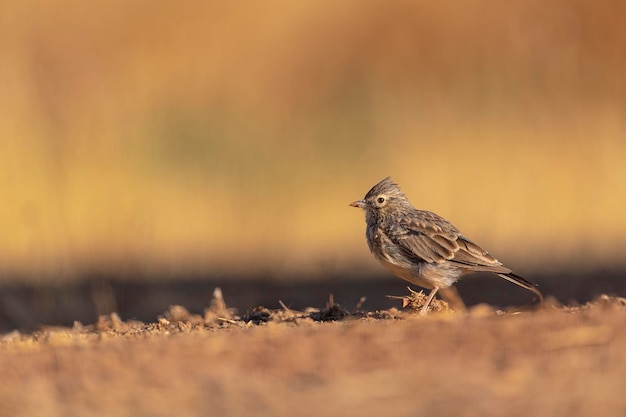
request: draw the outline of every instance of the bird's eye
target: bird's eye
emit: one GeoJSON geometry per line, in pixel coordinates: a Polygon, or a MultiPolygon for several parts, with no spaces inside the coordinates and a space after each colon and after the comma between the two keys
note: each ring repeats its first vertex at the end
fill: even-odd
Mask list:
{"type": "Polygon", "coordinates": [[[377,198],[377,202],[380,204],[384,203],[385,201],[385,197],[380,196],[380,197],[377,198]]]}

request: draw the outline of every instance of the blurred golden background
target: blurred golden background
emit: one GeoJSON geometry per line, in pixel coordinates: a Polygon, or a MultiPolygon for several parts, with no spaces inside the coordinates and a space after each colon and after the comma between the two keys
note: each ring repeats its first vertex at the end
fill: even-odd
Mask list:
{"type": "Polygon", "coordinates": [[[94,271],[129,279],[174,278],[187,274],[292,280],[385,273],[370,256],[364,238],[364,216],[347,204],[363,196],[374,183],[391,174],[417,207],[437,212],[522,275],[623,266],[623,246],[626,241],[626,25],[626,4],[619,1],[500,2],[491,0],[458,3],[416,2],[188,2],[184,4],[141,0],[99,3],[64,0],[53,2],[6,2],[0,6],[0,79],[0,191],[0,281],[69,282],[94,271]]]}

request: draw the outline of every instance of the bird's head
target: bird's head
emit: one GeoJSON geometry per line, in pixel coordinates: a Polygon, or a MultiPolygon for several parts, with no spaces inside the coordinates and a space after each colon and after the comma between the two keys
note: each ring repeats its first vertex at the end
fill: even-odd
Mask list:
{"type": "Polygon", "coordinates": [[[352,202],[350,206],[364,209],[368,215],[381,216],[400,207],[410,206],[408,199],[400,189],[398,185],[392,181],[390,177],[387,177],[370,189],[363,199],[352,202]]]}

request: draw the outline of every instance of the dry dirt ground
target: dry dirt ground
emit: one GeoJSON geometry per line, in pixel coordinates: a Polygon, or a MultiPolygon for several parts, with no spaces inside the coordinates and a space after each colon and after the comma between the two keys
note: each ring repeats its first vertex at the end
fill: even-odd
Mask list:
{"type": "Polygon", "coordinates": [[[626,415],[626,299],[603,296],[582,306],[568,307],[549,302],[543,309],[520,311],[499,311],[480,304],[465,314],[450,312],[442,301],[429,316],[419,316],[412,310],[420,300],[414,297],[406,308],[367,312],[357,306],[351,312],[330,301],[324,308],[303,311],[258,309],[239,316],[226,307],[218,291],[204,316],[189,314],[184,307],[173,306],[154,322],[122,321],[117,315],[101,316],[95,324],[45,328],[26,335],[15,330],[0,336],[0,416],[316,416],[327,415],[382,416],[613,416],[626,415]]]}

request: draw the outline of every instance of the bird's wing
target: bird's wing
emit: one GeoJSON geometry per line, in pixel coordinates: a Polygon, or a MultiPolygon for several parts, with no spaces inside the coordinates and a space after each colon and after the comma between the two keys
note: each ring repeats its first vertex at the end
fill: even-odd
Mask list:
{"type": "Polygon", "coordinates": [[[404,232],[392,234],[397,237],[396,242],[407,255],[422,259],[427,262],[441,263],[447,261],[455,263],[461,268],[469,270],[503,273],[512,272],[507,268],[502,266],[500,262],[480,247],[463,236],[458,229],[449,222],[436,214],[425,211],[418,211],[415,215],[405,217],[395,232],[400,230],[404,232]]]}

